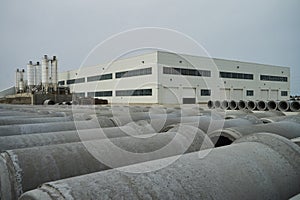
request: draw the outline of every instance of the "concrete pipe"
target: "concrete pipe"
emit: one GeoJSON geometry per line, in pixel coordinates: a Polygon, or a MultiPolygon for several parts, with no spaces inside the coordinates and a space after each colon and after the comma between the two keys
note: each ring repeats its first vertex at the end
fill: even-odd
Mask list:
{"type": "Polygon", "coordinates": [[[292,139],[292,143],[293,142],[299,146],[300,146],[300,137],[292,139]]]}
{"type": "MultiPolygon", "coordinates": [[[[249,125],[260,124],[264,123],[259,119],[253,116],[249,116],[251,115],[240,118],[238,118],[226,120],[214,120],[210,118],[206,117],[202,117],[198,122],[194,122],[182,123],[185,125],[193,126],[198,128],[204,132],[207,133],[221,129],[225,128],[234,127],[246,126],[249,125]]],[[[165,127],[164,132],[167,131],[171,131],[176,129],[173,128],[177,128],[181,126],[183,124],[172,124],[172,125],[165,127]]]]}
{"type": "Polygon", "coordinates": [[[184,133],[166,133],[146,135],[142,138],[130,137],[115,138],[102,140],[87,141],[83,143],[73,143],[12,150],[6,151],[0,155],[0,167],[2,171],[1,176],[1,199],[15,199],[23,193],[29,190],[34,189],[43,183],[49,181],[57,180],[109,169],[147,161],[176,155],[180,155],[184,153],[198,151],[201,149],[211,148],[212,144],[206,135],[201,131],[192,127],[184,127],[184,133]]]}
{"type": "Polygon", "coordinates": [[[110,170],[43,184],[40,188],[34,190],[26,193],[21,196],[20,200],[37,200],[41,199],[45,200],[64,199],[127,199],[277,199],[288,199],[294,196],[300,192],[300,148],[292,142],[281,137],[268,134],[258,134],[242,142],[227,147],[186,154],[178,158],[171,157],[147,162],[110,170]],[[157,171],[150,171],[167,163],[173,163],[157,171]],[[142,172],[146,170],[150,172],[144,173],[127,173],[130,172],[142,172]],[[174,163],[173,159],[177,159],[174,163]]]}
{"type": "Polygon", "coordinates": [[[43,105],[54,105],[55,103],[53,100],[49,99],[47,101],[46,99],[43,103],[43,105]]]}
{"type": "Polygon", "coordinates": [[[4,136],[0,137],[0,152],[7,150],[32,147],[41,146],[69,143],[85,141],[92,140],[96,140],[110,138],[125,137],[130,135],[135,136],[153,133],[157,132],[145,121],[142,125],[141,122],[137,123],[133,122],[121,127],[116,127],[89,129],[68,131],[54,132],[50,132],[38,134],[16,135],[8,136],[4,136]]]}
{"type": "Polygon", "coordinates": [[[221,102],[218,100],[217,99],[214,103],[214,108],[220,108],[221,106],[221,102]]]}
{"type": "Polygon", "coordinates": [[[115,127],[115,124],[109,119],[105,117],[101,118],[99,118],[91,120],[81,121],[76,122],[76,123],[72,121],[70,122],[53,122],[49,123],[33,124],[11,125],[0,126],[0,137],[3,136],[17,135],[28,134],[42,133],[53,132],[63,131],[87,129],[96,128],[103,127],[101,128],[110,127],[115,127]]]}
{"type": "Polygon", "coordinates": [[[243,110],[247,108],[246,106],[246,102],[242,100],[241,99],[238,103],[238,108],[239,110],[243,110]]]}
{"type": "Polygon", "coordinates": [[[69,117],[45,117],[43,118],[34,118],[10,119],[0,119],[0,126],[7,125],[25,124],[34,124],[41,123],[58,122],[65,122],[73,120],[69,117]]]}
{"type": "Polygon", "coordinates": [[[229,108],[229,104],[227,100],[225,100],[221,102],[221,107],[223,110],[227,110],[229,108]]]}
{"type": "Polygon", "coordinates": [[[289,102],[287,101],[280,101],[278,104],[278,109],[283,112],[288,111],[290,108],[289,102]]]}
{"type": "Polygon", "coordinates": [[[289,139],[294,139],[292,138],[300,137],[300,122],[299,117],[294,117],[293,119],[285,120],[277,122],[266,124],[253,125],[251,126],[234,127],[223,129],[217,130],[210,133],[208,133],[208,135],[216,147],[227,145],[231,144],[235,140],[248,135],[255,133],[266,132],[271,133],[285,137],[289,139]]]}
{"type": "Polygon", "coordinates": [[[300,110],[300,102],[298,101],[294,101],[290,102],[290,108],[292,112],[299,112],[300,110]]]}
{"type": "Polygon", "coordinates": [[[237,110],[238,108],[238,103],[236,101],[232,100],[229,102],[229,108],[232,110],[237,110]]]}
{"type": "Polygon", "coordinates": [[[256,109],[257,106],[255,101],[247,101],[247,109],[252,111],[256,109]]]}
{"type": "Polygon", "coordinates": [[[257,103],[257,109],[261,111],[263,111],[267,110],[267,102],[263,101],[257,101],[256,105],[257,103]]]}
{"type": "Polygon", "coordinates": [[[268,110],[270,111],[274,111],[278,109],[278,102],[276,101],[270,100],[272,101],[268,101],[267,106],[268,110]]]}
{"type": "Polygon", "coordinates": [[[297,195],[296,195],[289,199],[290,200],[300,200],[300,193],[297,195]]]}
{"type": "Polygon", "coordinates": [[[207,104],[207,105],[209,109],[213,109],[214,107],[214,102],[211,100],[209,100],[207,104]]]}

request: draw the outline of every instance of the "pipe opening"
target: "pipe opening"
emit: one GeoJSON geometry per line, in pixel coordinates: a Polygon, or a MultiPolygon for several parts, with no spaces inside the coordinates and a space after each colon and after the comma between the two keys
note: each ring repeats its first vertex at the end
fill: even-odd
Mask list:
{"type": "Polygon", "coordinates": [[[221,104],[220,101],[215,101],[215,106],[216,108],[220,108],[221,104]]]}
{"type": "Polygon", "coordinates": [[[279,103],[279,109],[284,111],[288,110],[288,103],[286,101],[282,101],[280,102],[279,103]]]}
{"type": "Polygon", "coordinates": [[[294,102],[291,102],[291,110],[294,111],[300,111],[300,103],[296,101],[292,101],[294,102]]]}
{"type": "Polygon", "coordinates": [[[221,107],[224,109],[228,109],[229,105],[228,101],[224,100],[225,101],[222,101],[221,107]]]}
{"type": "Polygon", "coordinates": [[[266,110],[266,103],[263,101],[259,101],[257,104],[257,108],[260,110],[266,110]]]}
{"type": "Polygon", "coordinates": [[[230,101],[229,105],[230,109],[234,110],[237,109],[237,103],[236,102],[232,100],[233,101],[230,101]]]}
{"type": "Polygon", "coordinates": [[[209,100],[207,104],[209,109],[213,108],[213,101],[209,100]]]}
{"type": "Polygon", "coordinates": [[[233,140],[232,142],[229,138],[222,136],[214,136],[216,137],[212,137],[211,140],[215,146],[216,147],[226,146],[232,144],[233,140]]]}
{"type": "Polygon", "coordinates": [[[271,110],[276,110],[277,109],[277,105],[275,101],[270,101],[266,104],[268,105],[268,109],[271,110]]]}
{"type": "Polygon", "coordinates": [[[238,105],[239,109],[245,109],[246,108],[246,104],[245,101],[239,101],[238,105]]]}
{"type": "Polygon", "coordinates": [[[247,104],[248,109],[253,110],[255,109],[255,103],[253,101],[249,101],[247,104]]]}

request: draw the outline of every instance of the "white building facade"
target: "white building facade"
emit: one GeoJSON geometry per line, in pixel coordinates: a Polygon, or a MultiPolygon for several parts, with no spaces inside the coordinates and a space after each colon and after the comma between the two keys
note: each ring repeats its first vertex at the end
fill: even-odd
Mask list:
{"type": "Polygon", "coordinates": [[[59,85],[69,86],[72,93],[78,96],[93,97],[106,99],[111,103],[131,103],[154,104],[175,104],[198,103],[205,103],[209,100],[288,100],[290,93],[290,69],[285,67],[237,61],[170,53],[170,52],[155,51],[154,52],[115,61],[109,64],[98,65],[65,72],[59,74],[59,85]]]}

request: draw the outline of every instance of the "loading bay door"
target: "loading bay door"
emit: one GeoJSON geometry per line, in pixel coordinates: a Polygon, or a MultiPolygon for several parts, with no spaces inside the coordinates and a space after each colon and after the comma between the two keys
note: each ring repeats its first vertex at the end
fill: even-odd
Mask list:
{"type": "Polygon", "coordinates": [[[279,92],[278,90],[271,90],[270,93],[270,100],[278,100],[278,96],[279,92]]]}
{"type": "Polygon", "coordinates": [[[185,104],[195,104],[196,102],[196,88],[183,88],[182,99],[182,103],[185,104]]]}
{"type": "Polygon", "coordinates": [[[167,104],[178,104],[180,103],[179,98],[179,88],[177,87],[163,87],[162,98],[162,103],[167,104]]]}

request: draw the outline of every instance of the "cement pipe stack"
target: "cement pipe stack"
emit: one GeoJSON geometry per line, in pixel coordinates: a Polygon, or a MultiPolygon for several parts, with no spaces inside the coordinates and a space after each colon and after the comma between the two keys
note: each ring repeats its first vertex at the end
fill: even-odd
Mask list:
{"type": "Polygon", "coordinates": [[[300,148],[290,141],[282,137],[270,134],[258,134],[243,139],[233,145],[186,154],[179,157],[171,157],[105,171],[47,183],[43,184],[40,188],[27,192],[21,196],[20,200],[37,200],[41,199],[45,200],[64,199],[288,199],[300,193],[300,148]],[[159,170],[151,170],[159,168],[159,170]],[[146,169],[147,173],[143,173],[146,169]]]}
{"type": "Polygon", "coordinates": [[[255,133],[266,132],[276,134],[284,137],[290,139],[300,137],[300,115],[298,115],[294,116],[288,117],[280,121],[272,123],[256,125],[236,127],[222,129],[214,131],[208,134],[212,141],[215,145],[217,147],[231,144],[234,141],[244,136],[249,135],[255,133]]]}
{"type": "Polygon", "coordinates": [[[216,109],[220,108],[224,110],[229,110],[227,109],[234,110],[242,110],[246,109],[252,111],[256,110],[263,111],[268,111],[266,110],[272,111],[276,111],[276,110],[284,112],[290,111],[295,112],[300,112],[300,102],[298,101],[288,101],[284,100],[280,101],[273,101],[275,100],[265,101],[261,100],[257,101],[246,101],[242,100],[238,101],[232,100],[231,101],[225,100],[221,102],[218,100],[213,102],[212,100],[208,101],[207,105],[209,109],[216,109]]]}
{"type": "MultiPolygon", "coordinates": [[[[1,184],[0,195],[1,199],[16,199],[24,192],[34,189],[43,183],[49,181],[57,180],[90,173],[133,164],[161,158],[184,154],[184,153],[193,152],[213,147],[213,145],[205,134],[195,127],[186,126],[176,132],[145,135],[141,138],[133,137],[124,137],[108,139],[88,141],[81,143],[72,143],[19,149],[4,151],[1,155],[0,160],[1,184]]],[[[79,196],[77,199],[81,199],[79,196]]]]}

